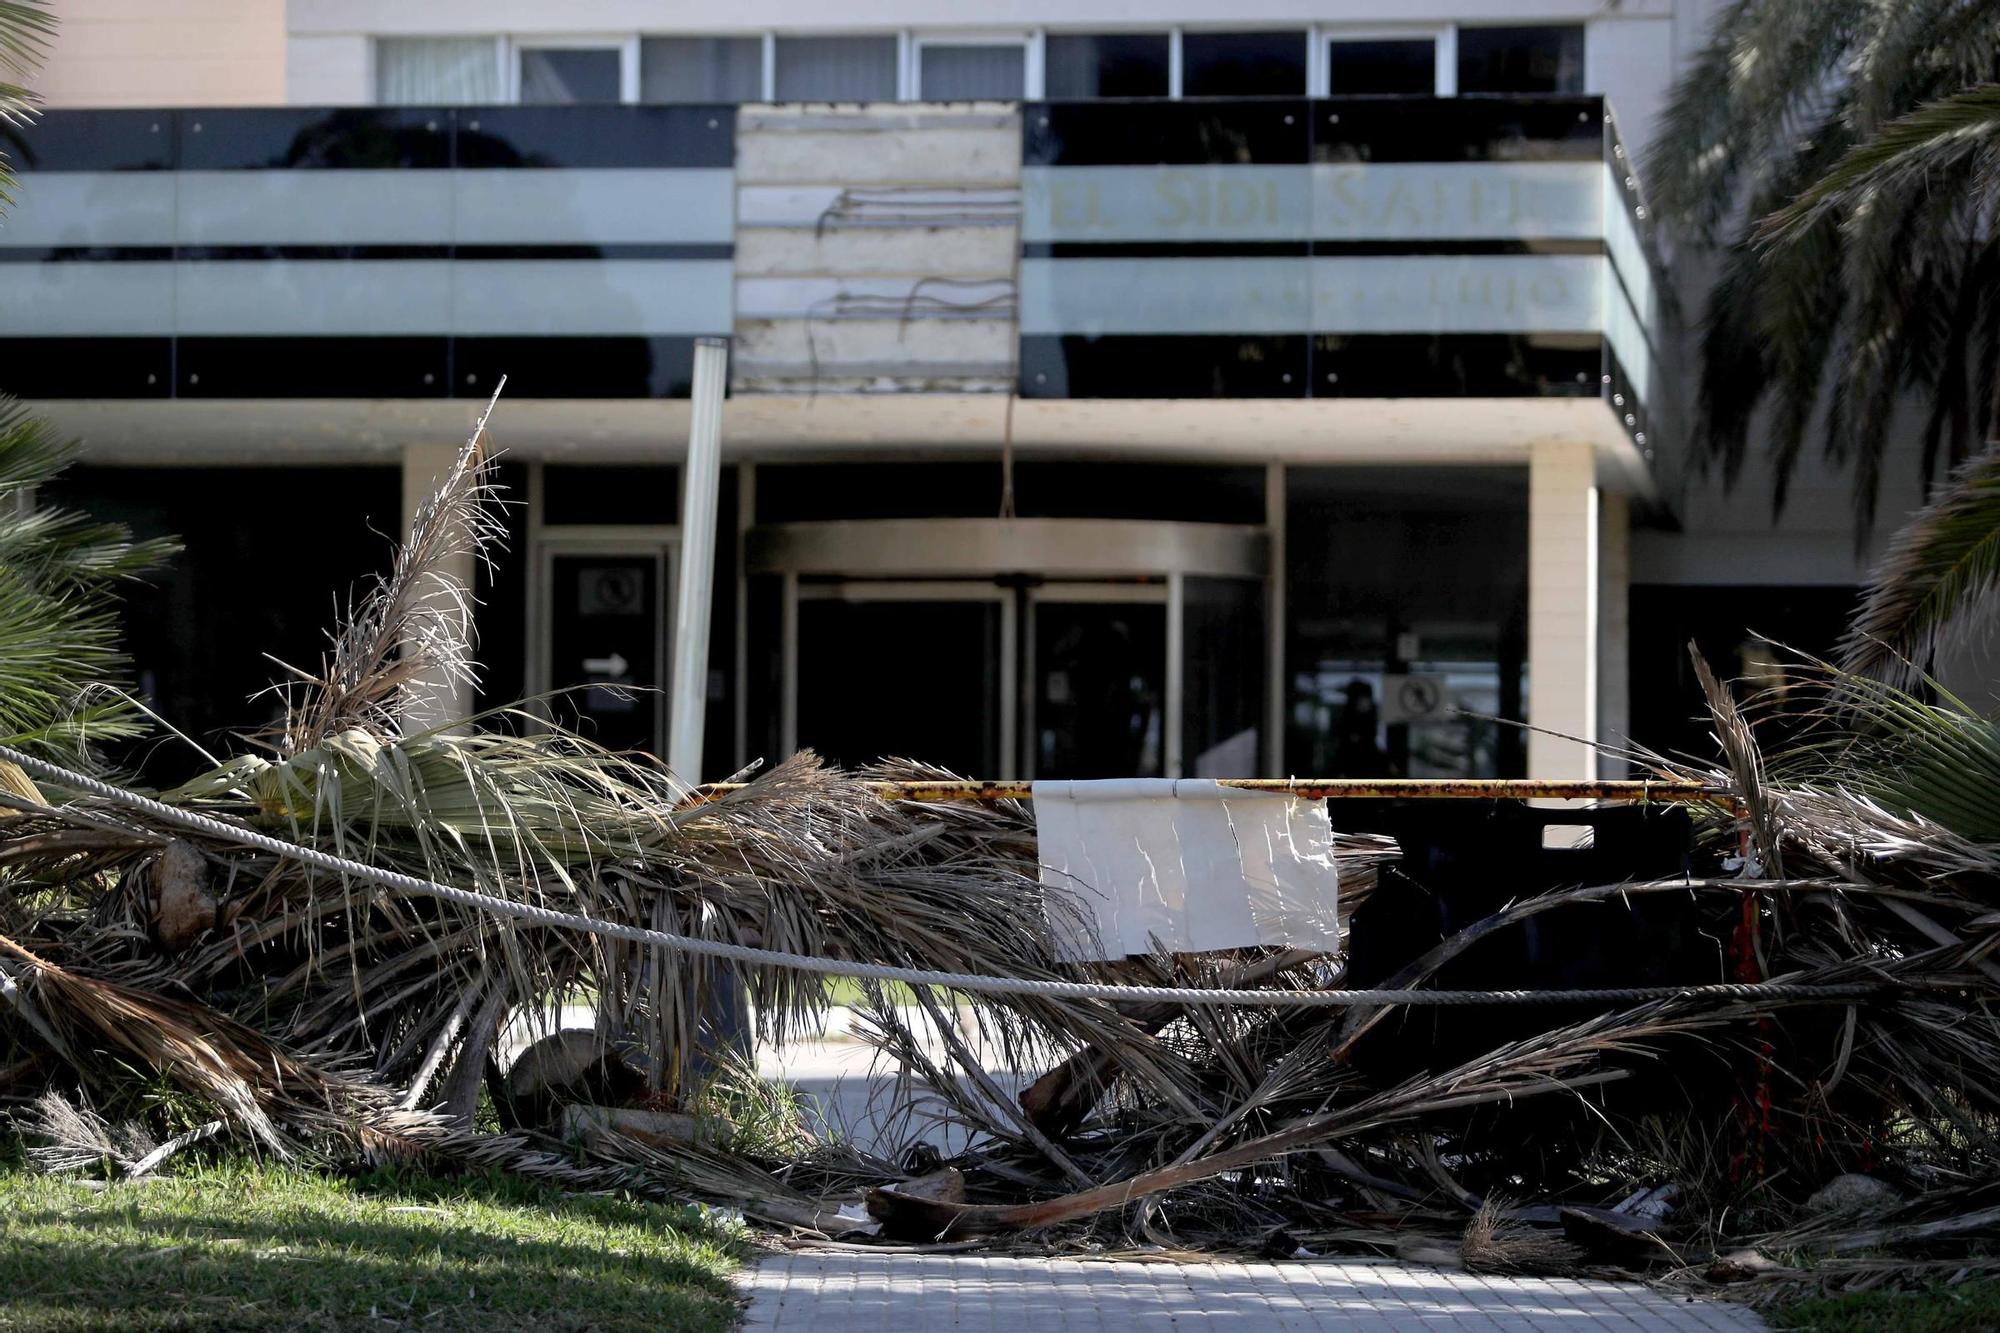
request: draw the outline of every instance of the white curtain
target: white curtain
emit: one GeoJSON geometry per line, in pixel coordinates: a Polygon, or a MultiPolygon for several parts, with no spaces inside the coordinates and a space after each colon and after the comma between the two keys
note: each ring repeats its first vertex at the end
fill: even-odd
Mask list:
{"type": "Polygon", "coordinates": [[[894,101],[897,95],[897,42],[895,37],[779,37],[775,43],[776,82],[775,95],[778,101],[813,101],[845,102],[894,101]]]}
{"type": "Polygon", "coordinates": [[[382,38],[376,42],[377,103],[388,105],[454,105],[495,103],[504,99],[496,40],[490,36],[465,38],[382,38]]]}
{"type": "Polygon", "coordinates": [[[1021,44],[991,45],[931,44],[921,47],[919,94],[924,101],[1019,100],[1024,96],[1025,72],[1025,52],[1021,44]]]}

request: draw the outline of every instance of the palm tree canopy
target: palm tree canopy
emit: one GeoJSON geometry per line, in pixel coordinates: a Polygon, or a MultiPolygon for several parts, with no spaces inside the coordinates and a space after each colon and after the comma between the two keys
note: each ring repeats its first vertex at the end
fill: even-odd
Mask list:
{"type": "MultiPolygon", "coordinates": [[[[49,0],[0,0],[0,133],[13,138],[11,131],[24,124],[32,115],[38,99],[24,85],[26,78],[38,68],[57,23],[48,6],[49,0]]],[[[7,153],[0,148],[0,207],[11,203],[13,180],[7,153]]]]}
{"type": "Polygon", "coordinates": [[[2000,5],[1990,0],[1736,0],[1719,13],[1709,42],[1676,87],[1648,164],[1655,207],[1686,244],[1720,249],[1723,263],[1708,295],[1698,357],[1697,449],[1733,483],[1758,437],[1772,459],[1779,510],[1811,435],[1834,465],[1851,471],[1857,532],[1866,533],[1876,513],[1887,441],[1906,391],[1924,407],[1922,466],[1926,480],[1969,457],[1990,434],[2000,363],[2000,239],[1992,225],[2000,152],[1991,127],[2000,95],[1978,85],[2000,73],[2000,5]]]}

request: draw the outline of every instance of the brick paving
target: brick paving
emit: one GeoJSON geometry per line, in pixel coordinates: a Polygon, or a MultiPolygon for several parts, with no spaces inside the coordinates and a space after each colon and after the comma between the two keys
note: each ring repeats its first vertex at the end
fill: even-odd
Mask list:
{"type": "Polygon", "coordinates": [[[1637,1286],[1569,1280],[1490,1277],[1380,1261],[1182,1264],[989,1256],[797,1251],[765,1258],[744,1280],[750,1302],[744,1329],[800,1333],[1120,1333],[1124,1330],[1242,1330],[1246,1333],[1345,1333],[1412,1328],[1459,1330],[1618,1330],[1622,1333],[1744,1333],[1765,1328],[1755,1313],[1724,1304],[1676,1300],[1637,1286]]]}

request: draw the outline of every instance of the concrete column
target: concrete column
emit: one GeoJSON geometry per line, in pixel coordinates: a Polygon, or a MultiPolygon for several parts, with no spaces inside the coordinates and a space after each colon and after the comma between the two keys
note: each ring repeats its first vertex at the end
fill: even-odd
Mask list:
{"type": "MultiPolygon", "coordinates": [[[[406,445],[403,452],[402,481],[402,537],[407,542],[418,507],[454,464],[461,446],[455,443],[406,445]]],[[[426,697],[423,705],[413,711],[409,720],[412,730],[427,729],[468,718],[473,708],[472,690],[462,682],[449,679],[442,673],[434,672],[421,679],[420,688],[426,697]]],[[[453,558],[441,572],[466,592],[468,603],[475,576],[474,556],[467,552],[453,558]]],[[[440,606],[446,605],[442,588],[430,592],[440,606]]]]}
{"type": "Polygon", "coordinates": [[[1529,513],[1528,722],[1537,729],[1529,733],[1528,776],[1535,778],[1593,779],[1597,774],[1596,753],[1585,744],[1598,736],[1599,634],[1599,519],[1593,448],[1589,443],[1557,440],[1537,442],[1531,452],[1529,513]]]}
{"type": "MultiPolygon", "coordinates": [[[[1600,519],[1598,667],[1599,737],[1607,743],[1622,746],[1630,740],[1629,664],[1630,504],[1626,495],[1602,492],[1599,503],[1600,519]]],[[[1609,755],[1599,755],[1599,777],[1620,779],[1629,775],[1629,762],[1609,755]]]]}

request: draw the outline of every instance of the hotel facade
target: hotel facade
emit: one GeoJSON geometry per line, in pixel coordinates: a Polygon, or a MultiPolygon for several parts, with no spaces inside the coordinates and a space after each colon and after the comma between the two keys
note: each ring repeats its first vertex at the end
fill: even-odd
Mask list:
{"type": "Polygon", "coordinates": [[[730,362],[704,766],[704,780],[807,745],[848,763],[906,754],[982,777],[1320,775],[1616,777],[1583,740],[1687,741],[1686,638],[1731,668],[1755,663],[1745,628],[1813,646],[1836,628],[1862,569],[1837,479],[1809,477],[1780,525],[1755,477],[1730,496],[1687,466],[1674,274],[1647,214],[1640,151],[1711,6],[1678,0],[1209,5],[1098,0],[869,0],[834,11],[784,0],[707,7],[640,1],[66,0],[39,122],[6,137],[22,183],[0,237],[1,389],[31,400],[85,448],[66,497],[188,545],[129,612],[140,683],[159,711],[195,736],[259,726],[273,657],[315,664],[338,599],[368,573],[492,394],[511,541],[491,565],[459,571],[478,591],[483,685],[447,713],[558,691],[549,707],[604,743],[666,753],[667,708],[648,688],[667,684],[693,341],[727,338],[730,362]]]}

